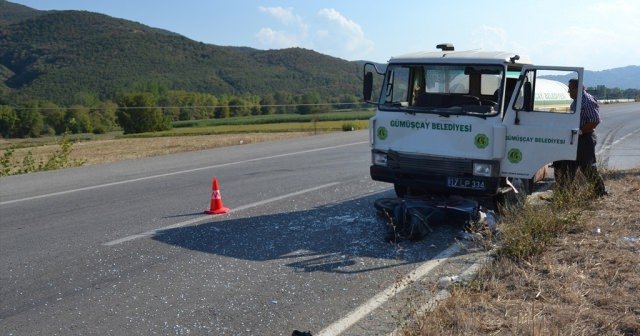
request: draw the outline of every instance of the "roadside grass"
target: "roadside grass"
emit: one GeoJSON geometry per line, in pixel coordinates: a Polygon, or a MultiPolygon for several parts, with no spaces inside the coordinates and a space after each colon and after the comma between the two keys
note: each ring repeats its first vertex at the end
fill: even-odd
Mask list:
{"type": "Polygon", "coordinates": [[[640,335],[640,169],[621,172],[606,172],[604,176],[610,196],[595,199],[592,190],[579,181],[561,190],[555,190],[552,197],[534,205],[525,204],[522,209],[503,209],[498,227],[497,242],[494,261],[483,268],[475,279],[469,283],[452,287],[450,297],[426,314],[414,317],[415,322],[401,331],[403,335],[640,335]]]}
{"type": "MultiPolygon", "coordinates": [[[[136,138],[106,138],[88,141],[78,141],[73,143],[73,149],[69,154],[69,159],[74,162],[81,162],[85,165],[101,164],[177,153],[261,142],[295,138],[314,135],[313,133],[305,132],[285,132],[283,133],[256,133],[203,135],[195,136],[175,136],[136,138]]],[[[7,175],[20,174],[23,169],[23,161],[28,157],[35,161],[40,162],[48,158],[61,148],[58,144],[52,141],[50,143],[32,147],[8,148],[0,153],[0,159],[7,157],[5,161],[0,163],[7,175]],[[13,150],[11,155],[6,154],[13,150]]]]}
{"type": "Polygon", "coordinates": [[[42,155],[36,158],[31,150],[22,153],[20,159],[14,160],[14,155],[16,152],[16,147],[10,147],[6,149],[0,157],[0,176],[3,176],[59,169],[80,166],[84,164],[86,160],[82,159],[72,159],[71,155],[73,143],[68,134],[64,134],[60,139],[56,149],[44,156],[42,155]]]}
{"type": "Polygon", "coordinates": [[[560,188],[556,187],[553,191],[553,196],[545,203],[535,203],[527,202],[519,206],[513,206],[500,209],[499,237],[499,246],[496,251],[498,256],[519,262],[523,261],[528,262],[542,254],[557,236],[572,230],[580,230],[578,218],[581,210],[588,206],[595,197],[591,187],[586,185],[586,179],[578,173],[574,182],[560,188]]]}
{"type": "Polygon", "coordinates": [[[311,132],[315,134],[326,132],[343,131],[345,123],[352,126],[353,130],[364,129],[368,128],[368,121],[364,120],[347,120],[343,121],[291,122],[280,123],[258,124],[248,124],[209,126],[194,126],[186,128],[176,128],[166,131],[123,135],[122,138],[136,138],[155,137],[178,136],[210,135],[217,134],[267,133],[296,132],[311,132]]]}
{"type": "MultiPolygon", "coordinates": [[[[37,138],[0,138],[0,151],[3,151],[9,148],[19,149],[26,148],[31,148],[50,145],[54,145],[58,144],[62,135],[55,136],[44,136],[37,138]]],[[[77,134],[67,134],[66,137],[73,143],[84,141],[109,140],[122,136],[122,131],[115,131],[102,134],[91,134],[87,133],[77,134]]]]}
{"type": "Polygon", "coordinates": [[[228,125],[250,125],[263,124],[286,123],[303,123],[329,121],[350,121],[355,120],[366,121],[375,114],[374,110],[356,110],[352,111],[342,111],[314,114],[278,114],[243,117],[236,117],[217,119],[189,120],[190,121],[177,121],[172,123],[174,128],[195,127],[206,127],[228,125]]]}

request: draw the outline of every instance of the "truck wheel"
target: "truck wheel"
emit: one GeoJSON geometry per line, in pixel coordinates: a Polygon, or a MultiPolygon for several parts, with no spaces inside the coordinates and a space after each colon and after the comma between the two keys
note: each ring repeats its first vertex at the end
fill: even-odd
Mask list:
{"type": "Polygon", "coordinates": [[[425,195],[426,191],[424,189],[418,188],[414,188],[407,186],[395,183],[394,184],[394,190],[398,198],[401,198],[409,196],[420,196],[425,195]]]}
{"type": "Polygon", "coordinates": [[[397,183],[394,183],[394,189],[395,193],[398,198],[402,198],[406,196],[408,193],[409,189],[407,186],[401,185],[397,183]]]}

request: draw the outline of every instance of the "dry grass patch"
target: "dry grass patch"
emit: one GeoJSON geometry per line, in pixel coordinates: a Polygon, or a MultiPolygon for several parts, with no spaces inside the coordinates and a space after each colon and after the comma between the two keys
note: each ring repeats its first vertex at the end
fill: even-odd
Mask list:
{"type": "MultiPolygon", "coordinates": [[[[481,271],[475,281],[465,286],[453,288],[451,297],[443,302],[433,311],[419,318],[419,323],[412,328],[402,331],[406,335],[640,335],[640,169],[626,172],[610,172],[605,175],[605,182],[612,195],[582,204],[573,210],[566,209],[556,215],[575,213],[576,222],[557,237],[549,240],[545,248],[529,258],[498,257],[495,262],[481,271]]],[[[539,218],[552,219],[554,215],[550,209],[546,212],[539,209],[539,218]]]]}
{"type": "MultiPolygon", "coordinates": [[[[236,145],[293,138],[312,135],[308,132],[288,132],[284,133],[262,133],[226,134],[191,136],[160,137],[146,138],[128,138],[84,141],[74,142],[70,156],[71,160],[84,160],[86,165],[105,163],[190,151],[201,150],[236,145]]],[[[12,158],[16,164],[21,162],[30,151],[34,159],[38,161],[44,160],[60,147],[56,143],[34,147],[16,148],[12,158]]]]}

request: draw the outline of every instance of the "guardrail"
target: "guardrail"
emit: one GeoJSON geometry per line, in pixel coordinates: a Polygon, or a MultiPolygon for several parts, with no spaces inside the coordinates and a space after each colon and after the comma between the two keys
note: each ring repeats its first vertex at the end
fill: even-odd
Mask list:
{"type": "Polygon", "coordinates": [[[599,103],[607,104],[614,103],[633,102],[635,102],[635,100],[633,99],[601,99],[603,100],[598,100],[599,103]]]}

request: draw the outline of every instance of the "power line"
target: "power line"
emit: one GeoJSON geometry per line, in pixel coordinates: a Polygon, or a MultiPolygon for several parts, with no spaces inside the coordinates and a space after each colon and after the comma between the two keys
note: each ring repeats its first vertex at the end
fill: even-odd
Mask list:
{"type": "MultiPolygon", "coordinates": [[[[114,108],[119,109],[135,110],[142,109],[159,109],[163,110],[168,109],[208,109],[231,108],[251,108],[274,107],[288,107],[311,106],[330,106],[335,105],[348,106],[365,105],[367,104],[362,102],[358,103],[338,102],[334,103],[320,103],[298,104],[280,104],[258,105],[195,105],[173,106],[132,106],[134,107],[118,106],[114,108]]],[[[80,110],[84,109],[91,110],[105,110],[115,107],[87,107],[83,106],[75,107],[20,107],[7,105],[16,110],[80,110]]]]}

